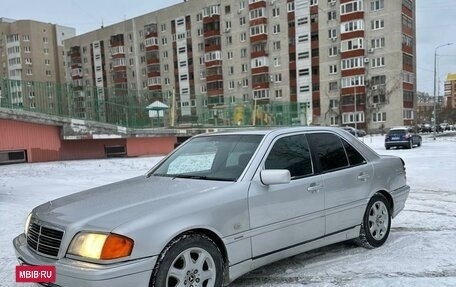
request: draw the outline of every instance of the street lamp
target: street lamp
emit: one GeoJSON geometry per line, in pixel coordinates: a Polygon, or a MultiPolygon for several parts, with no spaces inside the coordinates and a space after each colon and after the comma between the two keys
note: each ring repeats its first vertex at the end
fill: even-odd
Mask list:
{"type": "Polygon", "coordinates": [[[433,139],[436,140],[436,133],[437,125],[436,127],[437,122],[436,103],[437,99],[436,90],[436,84],[437,72],[436,68],[437,60],[437,50],[442,47],[446,46],[453,45],[453,43],[447,43],[438,46],[435,48],[434,59],[434,94],[433,113],[434,130],[433,133],[433,139]]]}

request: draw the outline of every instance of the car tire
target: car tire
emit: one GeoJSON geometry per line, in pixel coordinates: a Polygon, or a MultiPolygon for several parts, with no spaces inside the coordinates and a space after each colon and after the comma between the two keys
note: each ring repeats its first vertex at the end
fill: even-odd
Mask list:
{"type": "Polygon", "coordinates": [[[150,282],[149,287],[160,287],[165,286],[169,287],[180,286],[209,286],[213,287],[222,286],[223,280],[223,259],[220,251],[215,242],[205,235],[189,233],[178,237],[170,242],[161,253],[153,271],[150,282]]]}
{"type": "Polygon", "coordinates": [[[359,238],[355,239],[355,243],[363,247],[370,249],[376,248],[382,246],[388,238],[390,232],[391,222],[391,211],[387,199],[382,194],[376,193],[370,200],[368,204],[361,225],[359,238]]]}
{"type": "Polygon", "coordinates": [[[390,146],[385,146],[386,150],[389,150],[390,148],[390,146]]]}

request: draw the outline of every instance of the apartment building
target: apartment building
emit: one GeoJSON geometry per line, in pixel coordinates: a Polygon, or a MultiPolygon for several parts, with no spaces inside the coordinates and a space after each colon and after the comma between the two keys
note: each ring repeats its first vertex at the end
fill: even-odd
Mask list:
{"type": "MultiPolygon", "coordinates": [[[[311,125],[355,125],[370,129],[413,124],[416,99],[415,1],[355,0],[191,0],[66,40],[65,49],[69,72],[68,81],[72,82],[77,95],[80,116],[88,115],[94,103],[128,103],[130,97],[148,97],[150,102],[159,100],[176,107],[177,116],[181,121],[205,118],[210,122],[219,121],[226,123],[233,119],[225,112],[227,107],[238,105],[260,107],[266,112],[272,106],[282,103],[295,103],[294,107],[292,124],[311,125]],[[88,86],[96,86],[95,90],[87,90],[88,86]],[[209,111],[209,116],[202,113],[209,111]]],[[[250,120],[240,117],[237,124],[251,124],[250,120]]],[[[266,123],[281,124],[274,115],[266,123]]]]}
{"type": "Polygon", "coordinates": [[[13,80],[3,87],[2,105],[24,106],[32,109],[37,108],[44,111],[52,111],[57,108],[56,101],[57,94],[55,90],[57,83],[65,83],[65,77],[66,69],[63,54],[63,41],[76,35],[75,29],[73,28],[30,20],[17,20],[0,18],[0,78],[13,80]],[[37,92],[45,89],[35,89],[35,83],[42,83],[46,86],[48,95],[44,102],[41,96],[38,102],[35,97],[37,92]]]}
{"type": "Polygon", "coordinates": [[[445,100],[446,106],[447,108],[456,109],[456,74],[451,74],[451,73],[447,75],[447,80],[446,78],[444,89],[445,87],[445,100]]]}

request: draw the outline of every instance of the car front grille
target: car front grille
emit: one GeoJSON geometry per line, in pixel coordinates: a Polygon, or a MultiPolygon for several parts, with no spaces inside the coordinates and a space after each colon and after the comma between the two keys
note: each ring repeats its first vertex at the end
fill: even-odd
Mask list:
{"type": "Polygon", "coordinates": [[[64,232],[60,230],[45,226],[37,223],[31,222],[28,229],[27,238],[27,245],[32,249],[38,253],[51,257],[57,257],[60,249],[60,247],[64,232]]]}

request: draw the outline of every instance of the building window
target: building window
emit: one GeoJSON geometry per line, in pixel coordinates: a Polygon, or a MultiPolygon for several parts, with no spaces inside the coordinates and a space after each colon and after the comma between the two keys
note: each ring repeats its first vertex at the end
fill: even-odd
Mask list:
{"type": "Polygon", "coordinates": [[[280,16],[280,10],[277,6],[276,8],[273,8],[272,13],[273,17],[277,17],[280,16]]]}
{"type": "Polygon", "coordinates": [[[359,0],[355,1],[349,2],[340,6],[341,15],[352,13],[354,12],[363,11],[363,0],[359,0]]]}
{"type": "Polygon", "coordinates": [[[336,20],[336,11],[334,10],[332,11],[331,11],[327,13],[328,17],[328,21],[335,20],[336,20]]]}
{"type": "Polygon", "coordinates": [[[299,77],[305,76],[309,76],[310,72],[311,71],[307,68],[303,69],[299,69],[298,72],[299,77]]]}
{"type": "Polygon", "coordinates": [[[298,18],[297,21],[297,25],[299,26],[304,25],[308,23],[308,17],[301,17],[303,18],[298,18]]]}
{"type": "Polygon", "coordinates": [[[241,64],[241,71],[244,73],[248,72],[248,65],[246,64],[241,64]]]}
{"type": "Polygon", "coordinates": [[[337,68],[337,64],[333,64],[335,65],[329,65],[329,74],[337,74],[338,70],[337,68]]]}
{"type": "Polygon", "coordinates": [[[385,38],[383,37],[379,38],[375,38],[371,40],[371,48],[376,49],[383,48],[385,45],[385,38]]]}
{"type": "Polygon", "coordinates": [[[253,20],[259,18],[266,17],[265,8],[260,8],[252,10],[250,12],[250,20],[253,20]]]}
{"type": "Polygon", "coordinates": [[[360,68],[364,67],[364,57],[354,57],[356,58],[343,59],[341,62],[341,70],[346,70],[351,69],[360,68]]]}
{"type": "Polygon", "coordinates": [[[355,31],[364,30],[364,20],[354,20],[356,21],[345,22],[341,24],[341,33],[345,33],[355,31]]]}
{"type": "Polygon", "coordinates": [[[413,46],[414,41],[413,38],[405,34],[402,34],[402,44],[410,47],[414,47],[413,46]]]}
{"type": "Polygon", "coordinates": [[[300,43],[305,42],[309,40],[309,35],[307,34],[302,34],[304,35],[299,35],[298,38],[298,42],[300,43]]]}
{"type": "Polygon", "coordinates": [[[277,34],[280,33],[280,24],[275,24],[273,27],[273,34],[277,34]]]}
{"type": "Polygon", "coordinates": [[[276,50],[280,50],[281,48],[281,42],[279,41],[274,41],[273,44],[273,49],[276,50]]]}
{"type": "Polygon", "coordinates": [[[282,80],[282,74],[280,73],[276,74],[274,76],[274,82],[281,82],[282,80]]]}
{"type": "Polygon", "coordinates": [[[242,0],[239,2],[239,8],[240,10],[245,9],[245,2],[246,1],[242,0]]]}
{"type": "Polygon", "coordinates": [[[350,77],[345,77],[341,79],[341,87],[343,88],[360,86],[364,86],[364,76],[354,76],[350,77]]]}
{"type": "Polygon", "coordinates": [[[242,32],[240,35],[240,40],[241,42],[245,42],[247,37],[245,32],[242,32]]]}
{"type": "Polygon", "coordinates": [[[341,42],[341,50],[342,52],[359,49],[363,49],[364,47],[364,42],[363,38],[354,38],[356,39],[352,39],[344,41],[341,42]]]}
{"type": "Polygon", "coordinates": [[[413,120],[414,118],[414,110],[412,109],[404,109],[403,112],[403,119],[406,120],[413,120]]]}
{"type": "Polygon", "coordinates": [[[413,29],[413,20],[407,16],[406,15],[402,15],[402,24],[403,26],[408,28],[413,29]]]}
{"type": "Polygon", "coordinates": [[[250,29],[250,35],[253,36],[262,34],[266,34],[267,32],[267,30],[266,25],[259,25],[255,26],[252,26],[250,29]]]}
{"type": "Polygon", "coordinates": [[[376,68],[385,66],[385,58],[383,57],[379,57],[377,58],[373,58],[371,61],[371,66],[372,68],[376,68]]]}
{"type": "Polygon", "coordinates": [[[332,81],[334,82],[329,82],[329,91],[337,91],[338,89],[338,82],[336,81],[332,81]]]}
{"type": "Polygon", "coordinates": [[[287,10],[288,12],[292,12],[295,11],[295,5],[293,0],[292,2],[288,2],[287,5],[287,10]]]}
{"type": "Polygon", "coordinates": [[[44,61],[45,65],[50,65],[50,59],[45,59],[44,61]]]}
{"type": "Polygon", "coordinates": [[[229,89],[234,89],[235,85],[234,81],[229,81],[229,89]]]}
{"type": "Polygon", "coordinates": [[[279,57],[274,57],[273,62],[275,67],[277,67],[281,65],[281,58],[279,57]]]}
{"type": "Polygon", "coordinates": [[[303,85],[305,86],[300,86],[299,88],[299,92],[303,93],[304,92],[309,92],[310,90],[310,86],[308,85],[303,85]]]}
{"type": "Polygon", "coordinates": [[[279,90],[275,90],[275,98],[281,98],[283,97],[283,93],[282,89],[277,89],[279,90]]]}
{"type": "Polygon", "coordinates": [[[298,53],[298,59],[305,59],[309,58],[309,53],[307,50],[306,52],[302,52],[298,53]]]}
{"type": "Polygon", "coordinates": [[[332,46],[334,47],[330,47],[329,50],[329,57],[333,57],[338,55],[338,47],[336,46],[332,46]]]}
{"type": "Polygon", "coordinates": [[[379,19],[371,21],[371,28],[372,30],[376,30],[383,29],[385,25],[384,24],[384,20],[382,19],[379,19]]]}
{"type": "Polygon", "coordinates": [[[337,37],[337,30],[335,29],[332,29],[328,30],[328,38],[331,39],[336,39],[337,37]]]}
{"type": "Polygon", "coordinates": [[[343,124],[355,123],[363,123],[364,121],[364,112],[359,112],[355,113],[351,112],[352,113],[344,113],[342,114],[342,118],[343,124]]]}
{"type": "Polygon", "coordinates": [[[384,0],[374,0],[369,4],[371,4],[370,7],[370,11],[376,11],[383,10],[384,8],[384,0]]]}
{"type": "Polygon", "coordinates": [[[377,113],[373,113],[372,116],[373,122],[386,122],[386,112],[381,112],[377,113]]]}
{"type": "Polygon", "coordinates": [[[338,108],[339,106],[339,100],[337,99],[330,99],[329,106],[331,108],[338,108]]]}

